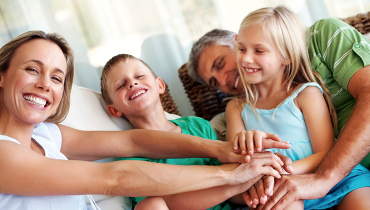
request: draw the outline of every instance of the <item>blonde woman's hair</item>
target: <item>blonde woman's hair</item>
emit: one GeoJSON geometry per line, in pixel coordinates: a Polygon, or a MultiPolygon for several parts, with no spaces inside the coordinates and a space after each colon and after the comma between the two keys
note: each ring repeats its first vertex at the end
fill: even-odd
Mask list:
{"type": "MultiPolygon", "coordinates": [[[[287,86],[287,91],[292,93],[299,88],[302,84],[310,82],[317,82],[322,87],[324,94],[323,94],[329,109],[335,131],[337,128],[337,120],[336,113],[330,98],[329,93],[322,80],[320,75],[311,69],[309,58],[307,50],[305,29],[301,20],[294,12],[283,6],[279,6],[274,8],[262,8],[248,14],[243,20],[240,26],[239,33],[244,29],[252,25],[260,25],[265,35],[269,41],[275,45],[280,55],[285,60],[291,62],[285,67],[283,80],[287,86]]],[[[243,76],[241,76],[242,82],[245,89],[245,102],[250,106],[257,115],[255,105],[258,98],[258,93],[256,85],[248,84],[243,76]]],[[[244,74],[238,63],[239,74],[242,75],[244,74]]]]}
{"type": "Polygon", "coordinates": [[[114,65],[121,61],[122,62],[126,63],[129,60],[136,60],[140,62],[145,66],[148,68],[155,78],[159,78],[158,77],[150,67],[149,65],[142,60],[132,55],[128,54],[118,54],[110,59],[105,65],[103,68],[101,78],[101,90],[102,96],[105,101],[107,105],[113,104],[113,103],[109,95],[108,89],[107,78],[109,73],[114,65]]]}
{"type": "Polygon", "coordinates": [[[70,95],[72,87],[73,82],[74,70],[74,57],[73,52],[67,42],[63,37],[56,33],[46,33],[42,31],[30,31],[20,35],[7,43],[0,50],[0,72],[5,72],[8,70],[11,60],[18,49],[24,44],[30,41],[40,39],[48,41],[57,45],[62,51],[66,60],[67,66],[67,70],[65,78],[64,87],[63,93],[61,101],[54,114],[53,114],[47,118],[46,122],[58,123],[64,120],[68,113],[70,105],[70,95]]]}

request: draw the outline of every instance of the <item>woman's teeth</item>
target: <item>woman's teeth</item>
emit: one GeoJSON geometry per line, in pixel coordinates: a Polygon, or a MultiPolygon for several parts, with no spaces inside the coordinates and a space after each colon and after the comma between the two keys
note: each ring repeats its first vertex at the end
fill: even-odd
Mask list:
{"type": "Polygon", "coordinates": [[[24,97],[28,103],[30,103],[40,107],[45,107],[46,103],[46,100],[36,97],[32,96],[24,96],[24,97]]]}

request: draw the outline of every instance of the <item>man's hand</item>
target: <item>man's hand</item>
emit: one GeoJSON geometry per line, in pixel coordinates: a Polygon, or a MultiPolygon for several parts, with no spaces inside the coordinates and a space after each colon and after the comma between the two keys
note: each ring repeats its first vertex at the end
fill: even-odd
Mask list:
{"type": "Polygon", "coordinates": [[[275,179],[274,193],[268,200],[265,205],[260,205],[256,208],[259,210],[269,210],[273,208],[276,210],[281,210],[286,208],[290,204],[294,201],[298,200],[309,199],[315,199],[320,198],[326,195],[329,191],[332,188],[326,184],[313,173],[313,174],[286,175],[282,175],[281,179],[275,179]]]}

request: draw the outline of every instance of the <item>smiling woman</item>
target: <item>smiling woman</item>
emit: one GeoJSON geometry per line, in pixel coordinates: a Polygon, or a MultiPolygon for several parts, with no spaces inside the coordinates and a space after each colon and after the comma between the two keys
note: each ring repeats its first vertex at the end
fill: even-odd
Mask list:
{"type": "Polygon", "coordinates": [[[46,34],[40,31],[30,31],[15,38],[0,49],[0,168],[0,209],[20,210],[35,209],[88,209],[83,194],[100,194],[130,196],[150,196],[179,193],[218,186],[237,186],[247,182],[252,182],[263,174],[277,173],[280,168],[279,160],[270,157],[261,161],[253,159],[247,164],[227,164],[220,166],[184,166],[168,165],[129,160],[109,163],[86,162],[111,157],[125,157],[136,156],[154,158],[198,157],[216,158],[223,162],[246,162],[250,158],[234,153],[230,143],[208,140],[187,135],[147,130],[131,130],[115,132],[95,131],[82,131],[54,123],[62,121],[68,112],[73,75],[73,53],[65,39],[56,34],[46,34]],[[263,164],[265,170],[255,171],[256,166],[263,164]],[[277,170],[272,170],[273,165],[277,170]]]}

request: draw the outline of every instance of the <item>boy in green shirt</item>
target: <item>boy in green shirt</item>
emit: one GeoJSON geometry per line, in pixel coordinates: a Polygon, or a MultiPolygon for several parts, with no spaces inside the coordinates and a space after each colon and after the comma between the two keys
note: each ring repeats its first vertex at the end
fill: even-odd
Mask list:
{"type": "MultiPolygon", "coordinates": [[[[217,141],[217,137],[209,122],[199,117],[184,117],[174,120],[167,120],[165,113],[161,104],[159,95],[165,91],[165,84],[161,78],[157,77],[148,65],[139,59],[133,56],[125,54],[120,54],[108,61],[103,70],[101,79],[102,95],[107,104],[108,111],[112,116],[119,117],[123,116],[129,120],[136,129],[146,129],[157,130],[187,134],[217,141]]],[[[247,183],[237,186],[225,186],[212,188],[198,191],[158,197],[138,197],[132,198],[134,205],[138,204],[135,209],[153,209],[155,204],[155,209],[180,208],[178,207],[187,208],[196,207],[202,209],[222,209],[224,210],[231,209],[230,205],[224,201],[235,195],[245,192],[253,183],[247,183]]],[[[118,158],[118,160],[137,160],[180,165],[218,165],[222,164],[216,159],[208,158],[190,158],[168,159],[130,158],[118,158]]],[[[243,198],[240,196],[231,198],[230,201],[240,204],[244,204],[243,198]]],[[[282,144],[283,149],[290,146],[282,144]]]]}

